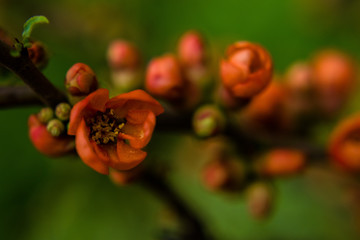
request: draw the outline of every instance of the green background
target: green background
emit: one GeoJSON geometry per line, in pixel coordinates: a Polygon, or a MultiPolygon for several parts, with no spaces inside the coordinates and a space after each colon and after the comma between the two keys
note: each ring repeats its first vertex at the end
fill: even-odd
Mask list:
{"type": "MultiPolygon", "coordinates": [[[[336,47],[360,59],[360,1],[352,0],[315,1],[309,0],[244,1],[236,0],[208,1],[192,0],[125,0],[119,1],[103,0],[33,1],[0,0],[0,26],[8,30],[13,37],[20,37],[23,23],[32,15],[46,15],[51,23],[35,29],[34,36],[46,44],[52,58],[44,73],[61,89],[67,69],[76,62],[83,62],[91,66],[102,81],[107,81],[106,49],[110,41],[119,37],[133,41],[140,48],[145,64],[152,58],[167,52],[174,52],[177,40],[185,30],[196,29],[205,34],[214,57],[214,64],[227,46],[236,40],[247,40],[262,43],[273,56],[276,72],[281,74],[295,61],[308,59],[318,50],[329,47],[336,47]]],[[[60,240],[77,239],[156,239],[162,228],[171,228],[176,222],[168,206],[147,190],[135,184],[121,188],[114,186],[107,178],[91,170],[75,157],[55,159],[44,157],[33,148],[28,138],[27,117],[40,108],[0,109],[0,239],[60,240]]],[[[232,196],[207,191],[199,180],[200,159],[205,157],[199,148],[199,141],[185,133],[156,134],[147,149],[151,156],[146,161],[158,160],[172,166],[169,181],[204,222],[209,231],[219,240],[245,239],[356,239],[360,238],[359,184],[352,179],[323,166],[309,167],[303,175],[288,179],[276,180],[276,204],[274,214],[266,221],[255,221],[249,215],[242,195],[232,196]]],[[[324,144],[336,119],[315,128],[313,139],[321,144],[324,144]]],[[[359,105],[359,96],[355,95],[340,117],[356,111],[359,105]]],[[[8,77],[4,81],[12,81],[12,77],[8,77]]]]}

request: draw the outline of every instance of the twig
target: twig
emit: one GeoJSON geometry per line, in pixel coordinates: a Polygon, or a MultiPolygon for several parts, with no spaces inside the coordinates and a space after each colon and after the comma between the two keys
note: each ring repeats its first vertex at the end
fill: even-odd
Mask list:
{"type": "Polygon", "coordinates": [[[13,72],[23,81],[38,95],[42,102],[49,106],[54,107],[61,102],[67,102],[66,96],[53,85],[35,66],[28,57],[28,53],[26,48],[23,48],[19,57],[14,57],[10,54],[11,48],[5,43],[0,40],[0,64],[13,72]]]}
{"type": "Polygon", "coordinates": [[[189,207],[182,201],[180,196],[168,185],[166,180],[158,174],[156,174],[150,170],[146,170],[141,176],[140,182],[148,189],[149,189],[158,195],[168,203],[176,212],[179,217],[186,223],[187,231],[185,239],[208,240],[213,239],[206,234],[203,226],[201,221],[189,207]]]}
{"type": "Polygon", "coordinates": [[[44,104],[42,102],[36,94],[27,86],[10,86],[6,87],[0,87],[0,108],[18,107],[36,105],[40,105],[44,104]]]}

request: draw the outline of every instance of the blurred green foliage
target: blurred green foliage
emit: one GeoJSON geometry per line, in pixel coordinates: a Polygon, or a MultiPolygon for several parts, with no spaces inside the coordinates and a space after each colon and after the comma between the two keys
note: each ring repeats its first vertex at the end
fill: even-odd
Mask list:
{"type": "MultiPolygon", "coordinates": [[[[20,38],[23,24],[32,15],[45,15],[51,23],[35,29],[33,36],[47,45],[51,55],[50,63],[44,72],[61,89],[66,71],[75,62],[84,62],[91,66],[97,73],[101,81],[107,81],[108,76],[105,56],[107,45],[115,38],[125,38],[134,42],[144,55],[144,66],[153,57],[175,49],[177,39],[186,30],[197,29],[206,36],[213,52],[215,65],[227,45],[238,40],[249,40],[263,44],[272,54],[277,72],[282,74],[293,61],[308,59],[315,51],[328,47],[335,47],[345,51],[358,59],[360,55],[360,28],[359,19],[360,2],[355,0],[314,1],[308,0],[247,1],[231,0],[216,1],[186,0],[177,1],[161,0],[156,1],[144,0],[65,0],[61,1],[25,0],[0,0],[0,26],[8,30],[12,36],[20,38]]],[[[32,147],[27,135],[27,119],[30,114],[36,112],[38,108],[0,110],[0,141],[0,239],[68,240],[73,239],[156,239],[167,218],[167,206],[146,190],[136,185],[122,188],[115,187],[107,178],[96,173],[76,158],[49,159],[43,156],[32,147]]],[[[277,204],[273,215],[268,221],[260,222],[251,219],[246,210],[243,196],[227,196],[208,192],[200,183],[198,173],[200,163],[194,160],[204,158],[198,147],[200,143],[186,134],[156,134],[148,148],[150,155],[147,161],[171,162],[173,167],[170,179],[175,188],[199,215],[214,236],[221,240],[246,239],[359,239],[360,221],[347,198],[348,190],[357,185],[347,178],[327,170],[309,169],[303,176],[277,181],[277,204]]],[[[314,139],[324,145],[334,121],[326,124],[314,130],[314,139]]],[[[359,106],[359,95],[355,95],[342,116],[355,111],[359,106]]]]}

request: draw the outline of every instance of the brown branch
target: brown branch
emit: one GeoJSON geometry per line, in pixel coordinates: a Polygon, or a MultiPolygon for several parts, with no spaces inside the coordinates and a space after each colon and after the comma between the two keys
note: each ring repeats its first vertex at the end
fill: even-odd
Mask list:
{"type": "Polygon", "coordinates": [[[186,225],[187,232],[185,234],[184,239],[209,240],[213,239],[206,233],[202,222],[190,208],[183,202],[181,198],[172,188],[167,182],[168,182],[161,174],[157,174],[152,171],[148,169],[142,173],[140,181],[145,187],[153,192],[169,204],[176,212],[179,217],[183,220],[186,225]]]}
{"type": "Polygon", "coordinates": [[[14,57],[10,54],[11,48],[5,43],[0,40],[0,64],[13,72],[23,81],[38,95],[40,100],[45,104],[49,106],[54,107],[61,102],[67,102],[66,96],[53,85],[35,66],[28,57],[28,53],[26,48],[23,48],[19,57],[14,57]]]}
{"type": "Polygon", "coordinates": [[[42,102],[36,94],[27,86],[10,86],[6,87],[0,87],[0,108],[18,107],[27,106],[40,105],[44,104],[42,102]]]}

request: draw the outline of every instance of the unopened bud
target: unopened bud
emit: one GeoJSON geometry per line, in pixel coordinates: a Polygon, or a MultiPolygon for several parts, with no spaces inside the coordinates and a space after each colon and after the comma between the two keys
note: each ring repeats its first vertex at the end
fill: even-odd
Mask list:
{"type": "Polygon", "coordinates": [[[76,63],[69,69],[66,75],[65,85],[67,90],[70,94],[72,96],[78,97],[82,97],[86,96],[97,89],[98,87],[98,82],[96,78],[96,76],[92,69],[87,65],[82,63],[76,63]]]}
{"type": "Polygon", "coordinates": [[[174,56],[170,54],[168,54],[161,57],[156,58],[151,61],[147,69],[146,80],[146,84],[145,86],[147,91],[156,96],[164,98],[170,100],[178,99],[182,97],[185,81],[181,73],[180,65],[174,56]]]}
{"type": "Polygon", "coordinates": [[[28,51],[29,57],[30,59],[37,68],[42,69],[47,65],[49,58],[47,51],[44,45],[40,42],[36,41],[37,42],[33,42],[31,46],[27,49],[28,51]]]}
{"type": "Polygon", "coordinates": [[[320,108],[324,112],[330,115],[335,113],[342,108],[355,85],[356,71],[354,64],[351,58],[342,52],[334,50],[327,50],[319,53],[314,57],[313,63],[314,81],[316,90],[316,94],[320,108]]]}
{"type": "Polygon", "coordinates": [[[139,68],[140,61],[140,57],[138,51],[131,43],[121,40],[115,40],[110,44],[107,52],[107,56],[108,62],[110,66],[113,70],[128,70],[132,69],[133,70],[139,68]]]}
{"type": "Polygon", "coordinates": [[[141,173],[143,169],[142,165],[140,165],[132,169],[124,171],[114,170],[115,169],[110,169],[109,176],[112,182],[117,185],[120,186],[124,186],[128,184],[129,184],[137,179],[141,173]]]}
{"type": "Polygon", "coordinates": [[[202,37],[198,32],[194,31],[189,31],[184,34],[181,38],[179,42],[178,49],[179,59],[181,63],[182,64],[186,66],[193,66],[204,65],[206,60],[206,55],[204,39],[202,37]]]}
{"type": "Polygon", "coordinates": [[[40,122],[37,115],[31,115],[28,120],[29,132],[29,136],[31,141],[38,151],[50,157],[57,157],[62,156],[75,150],[75,142],[73,137],[65,135],[64,136],[56,137],[52,136],[46,128],[46,125],[40,122]]]}
{"type": "Polygon", "coordinates": [[[57,105],[55,110],[55,114],[57,118],[63,121],[65,121],[69,119],[71,110],[71,106],[67,103],[61,103],[57,105]]]}
{"type": "Polygon", "coordinates": [[[59,120],[57,119],[53,119],[49,121],[47,125],[47,130],[52,136],[57,137],[61,135],[64,132],[65,128],[64,124],[59,120]]]}
{"type": "Polygon", "coordinates": [[[262,182],[257,182],[249,186],[246,197],[247,199],[247,204],[248,210],[252,216],[256,219],[261,220],[267,218],[271,212],[273,205],[273,191],[270,185],[266,183],[262,182]]]}
{"type": "Polygon", "coordinates": [[[221,113],[219,109],[212,105],[207,105],[198,109],[195,113],[193,119],[193,128],[196,134],[201,137],[209,137],[219,133],[220,132],[224,129],[225,121],[225,119],[222,113],[221,113]]]}
{"type": "Polygon", "coordinates": [[[270,54],[260,45],[249,42],[238,42],[227,48],[226,58],[221,61],[220,66],[220,73],[223,85],[236,97],[245,98],[249,98],[261,92],[268,84],[271,81],[273,68],[272,60],[270,54]]]}
{"type": "Polygon", "coordinates": [[[239,190],[242,186],[244,181],[245,175],[245,170],[244,166],[240,160],[236,159],[228,158],[224,157],[226,158],[215,159],[207,164],[204,168],[202,172],[202,179],[205,186],[211,190],[215,191],[219,190],[226,191],[235,191],[239,190]]]}
{"type": "Polygon", "coordinates": [[[282,176],[289,175],[297,173],[303,169],[305,165],[305,156],[303,152],[297,150],[285,149],[275,149],[265,154],[259,162],[258,165],[258,169],[257,169],[259,173],[268,176],[282,176]]]}
{"type": "Polygon", "coordinates": [[[335,129],[332,133],[330,138],[329,147],[329,151],[331,158],[337,166],[345,170],[356,172],[360,172],[360,115],[354,115],[342,121],[335,129]]]}
{"type": "Polygon", "coordinates": [[[52,118],[53,120],[54,114],[54,110],[53,112],[52,108],[46,107],[48,108],[42,108],[39,113],[38,116],[39,121],[44,124],[47,124],[52,118]]]}

